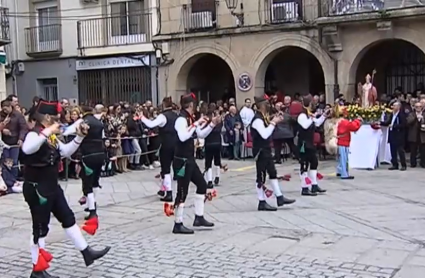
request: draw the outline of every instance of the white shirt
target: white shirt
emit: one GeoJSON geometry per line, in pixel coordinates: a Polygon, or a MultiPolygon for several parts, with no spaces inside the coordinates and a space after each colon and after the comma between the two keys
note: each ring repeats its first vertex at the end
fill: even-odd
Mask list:
{"type": "MultiPolygon", "coordinates": [[[[44,135],[31,131],[26,136],[24,141],[22,145],[22,150],[24,154],[30,155],[36,153],[40,148],[47,140],[46,136],[48,137],[52,134],[48,134],[43,131],[44,135]]],[[[84,138],[78,135],[70,142],[65,144],[57,140],[58,145],[57,146],[62,157],[71,157],[79,147],[84,138]]]]}
{"type": "Polygon", "coordinates": [[[167,122],[167,118],[162,114],[160,114],[153,120],[151,120],[144,117],[141,118],[141,121],[149,128],[154,128],[158,126],[160,127],[164,127],[165,126],[167,122]]]}
{"type": "Polygon", "coordinates": [[[254,128],[260,135],[263,139],[268,139],[272,134],[275,128],[275,124],[271,124],[266,127],[264,122],[262,119],[258,118],[254,120],[252,124],[252,128],[254,128]]]}
{"type": "Polygon", "coordinates": [[[181,116],[177,118],[177,119],[174,127],[181,142],[184,142],[190,139],[195,131],[196,131],[197,136],[199,139],[203,139],[207,137],[210,133],[213,130],[214,126],[210,124],[207,125],[206,123],[201,126],[197,125],[198,123],[199,122],[195,122],[195,126],[191,126],[191,127],[188,126],[186,118],[185,118],[181,116]]]}
{"type": "Polygon", "coordinates": [[[298,117],[297,120],[298,124],[304,129],[307,129],[314,123],[316,127],[317,127],[321,126],[326,119],[327,118],[322,115],[320,118],[314,118],[308,117],[305,113],[301,113],[298,117]]]}
{"type": "Polygon", "coordinates": [[[393,126],[396,120],[399,113],[400,112],[397,112],[393,114],[392,117],[391,125],[390,130],[392,130],[392,126],[393,126]]]}
{"type": "Polygon", "coordinates": [[[245,107],[242,108],[239,113],[241,118],[244,125],[244,127],[246,127],[251,124],[251,123],[253,119],[255,114],[253,110],[252,109],[245,106],[245,107]]]}

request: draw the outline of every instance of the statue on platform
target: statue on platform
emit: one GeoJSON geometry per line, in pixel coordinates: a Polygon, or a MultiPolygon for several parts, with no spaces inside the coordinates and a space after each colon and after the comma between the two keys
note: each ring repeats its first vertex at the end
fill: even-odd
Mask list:
{"type": "Polygon", "coordinates": [[[376,70],[373,70],[372,76],[369,74],[366,75],[364,84],[361,84],[361,82],[359,82],[358,87],[358,95],[361,99],[362,107],[367,108],[371,107],[372,106],[376,103],[377,99],[377,92],[376,88],[373,84],[373,80],[375,73],[376,75],[376,70]]]}

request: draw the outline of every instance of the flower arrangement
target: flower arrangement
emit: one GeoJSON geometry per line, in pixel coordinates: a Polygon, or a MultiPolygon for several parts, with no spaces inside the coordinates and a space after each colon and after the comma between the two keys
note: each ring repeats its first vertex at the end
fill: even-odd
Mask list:
{"type": "Polygon", "coordinates": [[[346,115],[348,119],[352,120],[356,119],[360,117],[362,118],[364,123],[368,123],[370,124],[378,122],[380,122],[382,115],[383,112],[391,112],[391,109],[389,109],[384,105],[376,105],[372,107],[366,108],[362,107],[358,105],[349,105],[346,109],[346,115]]]}

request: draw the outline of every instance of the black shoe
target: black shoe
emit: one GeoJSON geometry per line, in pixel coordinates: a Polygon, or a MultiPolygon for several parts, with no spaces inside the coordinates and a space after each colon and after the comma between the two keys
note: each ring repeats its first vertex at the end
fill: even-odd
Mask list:
{"type": "MultiPolygon", "coordinates": [[[[89,212],[89,208],[87,206],[84,210],[85,212],[89,212]]],[[[95,207],[97,210],[97,203],[95,203],[95,207]]]]}
{"type": "Polygon", "coordinates": [[[259,201],[258,207],[258,211],[277,211],[277,208],[275,207],[270,206],[266,201],[259,201]]]}
{"type": "Polygon", "coordinates": [[[400,169],[400,171],[406,171],[407,167],[406,166],[402,166],[400,169]]]}
{"type": "Polygon", "coordinates": [[[317,185],[312,185],[311,190],[312,193],[324,193],[327,191],[323,189],[322,189],[317,185]]]}
{"type": "Polygon", "coordinates": [[[215,224],[210,222],[206,220],[205,220],[204,216],[199,216],[195,215],[195,217],[193,225],[195,227],[213,227],[214,225],[215,224]]]}
{"type": "Polygon", "coordinates": [[[167,202],[172,202],[173,200],[173,198],[172,191],[167,191],[164,197],[160,199],[160,201],[167,202]]]}
{"type": "Polygon", "coordinates": [[[389,170],[397,170],[400,168],[393,166],[389,168],[387,169],[389,170]]]}
{"type": "Polygon", "coordinates": [[[88,214],[85,218],[85,220],[90,220],[90,219],[98,217],[97,212],[96,214],[96,210],[89,210],[89,216],[88,214]]]}
{"type": "Polygon", "coordinates": [[[194,234],[194,231],[184,226],[183,223],[175,223],[174,226],[172,233],[175,234],[194,234]]]}
{"type": "Polygon", "coordinates": [[[284,205],[291,204],[295,202],[295,200],[291,199],[289,199],[285,198],[283,195],[281,196],[276,197],[277,203],[277,204],[279,207],[284,205]]]}
{"type": "Polygon", "coordinates": [[[337,173],[336,175],[337,177],[341,177],[341,174],[337,173]]]}
{"type": "Polygon", "coordinates": [[[89,246],[84,250],[80,252],[82,253],[86,266],[89,266],[94,263],[94,261],[101,258],[107,254],[110,251],[111,247],[107,247],[102,250],[94,250],[89,246]]]}
{"type": "Polygon", "coordinates": [[[166,195],[166,191],[160,190],[157,192],[157,195],[161,197],[162,198],[164,198],[166,195]]]}
{"type": "Polygon", "coordinates": [[[42,271],[38,272],[33,271],[30,276],[30,278],[59,278],[59,276],[55,276],[51,275],[46,271],[42,271]]]}
{"type": "Polygon", "coordinates": [[[345,177],[341,177],[342,180],[353,180],[354,178],[354,176],[349,176],[345,177]]]}
{"type": "Polygon", "coordinates": [[[207,185],[207,189],[213,189],[214,187],[212,182],[210,180],[207,185]]]}
{"type": "Polygon", "coordinates": [[[317,196],[317,193],[314,193],[309,190],[309,188],[302,188],[302,190],[301,195],[304,196],[317,196]]]}
{"type": "Polygon", "coordinates": [[[219,177],[216,177],[214,180],[214,185],[219,185],[219,177]]]}

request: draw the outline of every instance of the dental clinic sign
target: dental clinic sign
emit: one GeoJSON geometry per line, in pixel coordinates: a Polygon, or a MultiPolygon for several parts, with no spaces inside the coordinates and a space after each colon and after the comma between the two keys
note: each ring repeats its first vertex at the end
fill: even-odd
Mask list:
{"type": "Polygon", "coordinates": [[[114,68],[142,67],[150,64],[150,59],[149,54],[145,56],[140,56],[132,58],[124,57],[117,57],[98,59],[76,60],[76,71],[87,70],[107,69],[114,68]]]}

